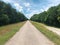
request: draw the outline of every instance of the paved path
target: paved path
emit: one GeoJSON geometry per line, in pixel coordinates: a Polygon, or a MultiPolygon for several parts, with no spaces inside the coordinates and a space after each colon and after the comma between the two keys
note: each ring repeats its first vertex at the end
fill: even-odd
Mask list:
{"type": "Polygon", "coordinates": [[[47,26],[45,25],[46,28],[51,31],[55,33],[60,36],[60,28],[58,28],[47,26]]]}
{"type": "Polygon", "coordinates": [[[46,37],[39,31],[28,21],[27,21],[25,25],[20,29],[21,30],[17,32],[5,45],[54,45],[54,43],[53,43],[46,37]]]}

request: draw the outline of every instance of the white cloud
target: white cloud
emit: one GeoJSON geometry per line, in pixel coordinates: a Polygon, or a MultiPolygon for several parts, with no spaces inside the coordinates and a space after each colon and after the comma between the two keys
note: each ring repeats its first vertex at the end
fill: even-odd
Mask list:
{"type": "Polygon", "coordinates": [[[32,12],[28,14],[26,14],[26,17],[30,19],[34,14],[38,14],[43,11],[39,10],[32,10],[32,12]]]}
{"type": "Polygon", "coordinates": [[[30,11],[32,9],[28,8],[27,10],[30,11]]]}
{"type": "Polygon", "coordinates": [[[1,0],[7,3],[14,2],[11,0],[1,0]]]}
{"type": "Polygon", "coordinates": [[[44,9],[40,9],[42,13],[44,10],[44,9]]]}
{"type": "Polygon", "coordinates": [[[13,0],[3,0],[4,2],[9,3],[15,8],[19,11],[21,11],[19,12],[23,11],[23,8],[20,4],[13,0]]]}
{"type": "MultiPolygon", "coordinates": [[[[34,6],[33,4],[30,4],[30,2],[25,2],[21,0],[23,3],[20,2],[20,0],[3,0],[4,2],[9,3],[13,5],[14,5],[14,9],[15,7],[18,11],[22,12],[21,11],[25,14],[24,10],[22,10],[26,8],[24,7],[28,8],[26,10],[27,12],[26,17],[30,18],[30,17],[34,15],[32,14],[37,14],[41,12],[46,11],[52,6],[58,5],[60,2],[60,0],[48,0],[47,4],[48,3],[49,4],[45,5],[40,6],[43,8],[37,9],[36,7],[36,10],[33,10],[34,6]],[[20,5],[21,3],[22,5],[22,6],[20,5]],[[14,4],[12,4],[12,3],[13,3],[14,4]],[[23,5],[24,5],[25,6],[23,6],[23,5]],[[44,7],[42,7],[42,6],[43,6],[44,7]],[[29,14],[28,15],[28,13],[29,13],[29,14]]],[[[37,7],[39,7],[38,4],[37,7]]],[[[40,4],[40,3],[39,2],[39,4],[40,4]]]]}
{"type": "Polygon", "coordinates": [[[24,3],[25,8],[26,7],[30,7],[30,3],[24,3]]]}
{"type": "Polygon", "coordinates": [[[50,4],[46,6],[43,6],[41,10],[43,11],[47,11],[52,5],[50,4]]]}
{"type": "Polygon", "coordinates": [[[15,8],[19,11],[21,12],[23,9],[23,8],[20,4],[16,3],[14,3],[15,8]]]}
{"type": "Polygon", "coordinates": [[[46,11],[50,8],[50,7],[55,6],[59,4],[60,4],[60,0],[48,0],[49,3],[47,5],[43,5],[43,10],[46,11]]]}
{"type": "Polygon", "coordinates": [[[50,4],[57,5],[60,3],[60,0],[50,0],[48,1],[52,3],[50,4]]]}

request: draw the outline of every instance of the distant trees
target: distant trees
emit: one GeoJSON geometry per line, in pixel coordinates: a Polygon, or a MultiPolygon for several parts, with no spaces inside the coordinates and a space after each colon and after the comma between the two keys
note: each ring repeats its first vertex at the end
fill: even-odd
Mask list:
{"type": "Polygon", "coordinates": [[[19,22],[27,20],[28,19],[24,16],[25,15],[20,12],[16,11],[16,9],[15,9],[9,4],[7,4],[2,1],[0,1],[0,25],[3,25],[13,23],[19,22]]]}
{"type": "Polygon", "coordinates": [[[33,15],[31,18],[32,21],[42,22],[43,23],[54,26],[60,27],[60,3],[58,6],[54,6],[49,8],[48,10],[36,15],[33,15]]]}
{"type": "Polygon", "coordinates": [[[32,16],[30,20],[37,21],[38,21],[38,16],[37,15],[39,14],[34,14],[34,16],[32,16]]]}

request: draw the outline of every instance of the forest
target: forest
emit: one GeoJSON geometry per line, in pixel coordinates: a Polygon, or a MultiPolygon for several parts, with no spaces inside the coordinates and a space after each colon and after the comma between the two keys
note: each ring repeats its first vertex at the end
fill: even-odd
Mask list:
{"type": "Polygon", "coordinates": [[[38,14],[34,14],[31,18],[30,20],[43,23],[51,26],[60,27],[60,3],[59,5],[50,7],[47,11],[42,12],[38,14]]]}
{"type": "Polygon", "coordinates": [[[15,9],[8,3],[8,4],[2,1],[0,1],[0,26],[13,23],[19,22],[27,20],[27,19],[24,15],[24,14],[20,12],[15,9]]]}

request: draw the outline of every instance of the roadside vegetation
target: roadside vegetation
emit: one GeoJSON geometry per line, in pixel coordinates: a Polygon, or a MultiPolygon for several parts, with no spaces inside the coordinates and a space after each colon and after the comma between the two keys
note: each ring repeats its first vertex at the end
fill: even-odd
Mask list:
{"type": "Polygon", "coordinates": [[[24,14],[20,12],[13,8],[13,6],[12,6],[8,3],[6,3],[1,0],[0,1],[0,45],[5,45],[3,44],[7,42],[5,41],[8,41],[19,29],[25,22],[23,22],[27,20],[27,19],[24,15],[24,14]],[[21,23],[18,23],[19,22],[21,23]],[[9,24],[9,25],[8,26],[8,24],[9,24]]]}
{"type": "Polygon", "coordinates": [[[23,25],[25,22],[19,22],[21,23],[9,24],[11,25],[1,26],[0,29],[0,45],[4,45],[16,32],[19,31],[19,30],[23,25]]]}
{"type": "Polygon", "coordinates": [[[60,27],[60,3],[59,5],[50,7],[48,10],[38,14],[34,14],[31,18],[30,20],[42,23],[44,23],[51,26],[60,27]]]}
{"type": "Polygon", "coordinates": [[[32,24],[41,32],[48,38],[53,42],[56,44],[54,45],[60,45],[60,36],[59,36],[55,33],[51,31],[44,27],[45,26],[41,23],[31,21],[32,24]]]}
{"type": "Polygon", "coordinates": [[[20,12],[13,8],[13,6],[12,6],[8,3],[6,3],[0,0],[0,26],[9,24],[14,23],[21,22],[27,20],[27,19],[24,15],[24,14],[20,12]]]}

